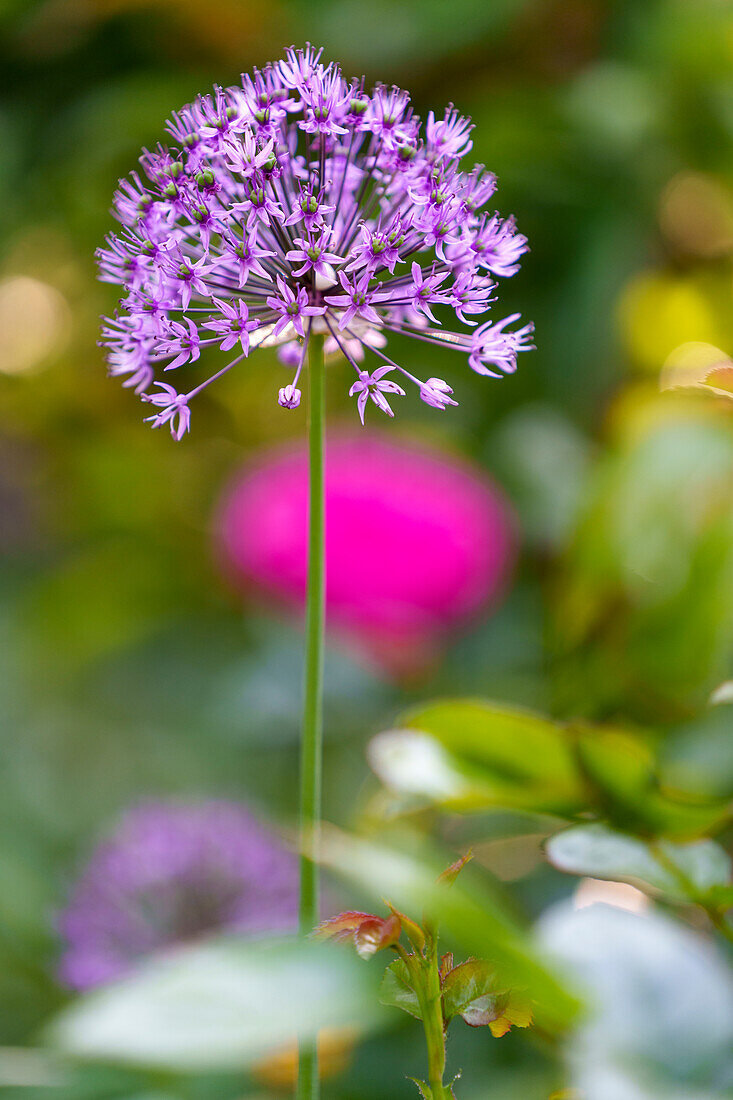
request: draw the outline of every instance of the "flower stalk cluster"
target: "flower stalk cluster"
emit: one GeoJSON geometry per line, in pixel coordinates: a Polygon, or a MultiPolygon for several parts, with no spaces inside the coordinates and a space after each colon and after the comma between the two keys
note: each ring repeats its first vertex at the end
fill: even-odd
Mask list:
{"type": "Polygon", "coordinates": [[[98,252],[101,278],[125,288],[116,315],[104,319],[101,343],[106,348],[110,372],[154,407],[152,426],[167,425],[177,440],[189,430],[192,399],[260,347],[278,345],[281,359],[294,371],[288,384],[278,387],[281,407],[297,408],[310,338],[324,337],[326,355],[342,354],[355,374],[351,389],[362,423],[369,402],[392,417],[391,401],[413,384],[424,402],[440,410],[454,404],[451,385],[439,378],[420,379],[384,352],[389,334],[401,334],[463,354],[474,372],[496,378],[515,370],[518,353],[528,349],[532,325],[510,329],[518,314],[494,322],[486,318],[500,279],[513,275],[528,244],[513,222],[485,209],[496,188],[495,176],[479,165],[466,172],[460,164],[472,147],[471,122],[451,106],[439,117],[430,112],[423,128],[403,90],[380,85],[367,92],[363,80],[346,81],[337,65],[322,63],[320,50],[287,50],[285,59],[242,77],[241,85],[212,91],[174,114],[167,126],[170,144],[142,153],[142,172],[120,182],[113,209],[123,227],[98,252]],[[194,385],[188,377],[204,351],[215,348],[227,354],[227,363],[194,385]],[[442,325],[447,314],[459,325],[454,331],[442,325]]]}
{"type": "MultiPolygon", "coordinates": [[[[437,927],[427,918],[420,925],[391,906],[387,918],[361,912],[345,912],[321,923],[314,931],[315,937],[351,943],[360,957],[366,960],[385,948],[394,951],[397,957],[387,968],[382,982],[380,999],[383,1004],[400,1008],[422,1022],[426,1045],[428,1081],[413,1078],[423,1100],[454,1100],[453,1083],[446,1083],[446,1042],[449,1023],[459,1015],[470,1027],[487,1027],[495,1038],[500,1038],[514,1026],[529,1027],[533,1016],[531,1002],[524,992],[509,987],[489,961],[472,958],[456,965],[453,953],[439,955],[437,927]]],[[[441,874],[439,880],[450,886],[470,858],[467,854],[441,874]]]]}

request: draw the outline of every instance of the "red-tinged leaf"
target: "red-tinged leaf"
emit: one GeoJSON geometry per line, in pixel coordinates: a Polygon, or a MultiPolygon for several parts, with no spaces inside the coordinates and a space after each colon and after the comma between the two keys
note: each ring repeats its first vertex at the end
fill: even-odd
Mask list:
{"type": "Polygon", "coordinates": [[[355,911],[347,911],[325,920],[318,924],[312,934],[316,938],[325,939],[332,938],[343,940],[351,938],[364,922],[381,920],[374,915],[355,911]]]}
{"type": "Polygon", "coordinates": [[[454,968],[454,956],[452,952],[442,956],[440,964],[439,977],[440,975],[441,986],[450,971],[454,968]]]}
{"type": "Polygon", "coordinates": [[[473,857],[473,852],[470,850],[462,856],[439,875],[437,881],[442,884],[451,885],[458,876],[461,871],[473,857]]]}
{"type": "Polygon", "coordinates": [[[413,921],[390,904],[389,907],[392,914],[401,921],[402,929],[411,943],[418,951],[422,951],[425,945],[426,939],[423,930],[413,921]]]}
{"type": "Polygon", "coordinates": [[[317,938],[330,938],[340,941],[352,940],[360,957],[369,958],[379,950],[388,947],[397,942],[401,933],[401,920],[395,913],[385,920],[375,915],[356,911],[347,911],[320,923],[312,934],[317,938]]]}
{"type": "Polygon", "coordinates": [[[369,958],[378,951],[390,946],[398,941],[401,933],[401,921],[395,914],[385,920],[375,917],[371,917],[366,920],[354,931],[353,936],[357,952],[361,958],[369,958]]]}

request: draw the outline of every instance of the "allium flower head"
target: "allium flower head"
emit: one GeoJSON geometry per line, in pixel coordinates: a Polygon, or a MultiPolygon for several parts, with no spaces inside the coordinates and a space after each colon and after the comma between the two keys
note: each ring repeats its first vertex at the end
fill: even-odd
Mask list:
{"type": "Polygon", "coordinates": [[[239,804],[214,800],[194,805],[148,804],[127,813],[115,833],[95,851],[58,922],[66,945],[60,964],[61,979],[72,988],[85,989],[120,976],[148,954],[216,931],[231,930],[252,934],[296,928],[297,920],[298,874],[297,859],[269,831],[239,804]]]}
{"type": "Polygon", "coordinates": [[[405,91],[380,85],[367,92],[362,81],[346,81],[337,65],[321,61],[320,49],[287,50],[285,59],[242,77],[241,85],[212,91],[174,114],[167,127],[171,144],[142,153],[142,172],[120,182],[113,209],[124,228],[98,251],[101,279],[124,286],[124,295],[114,318],[105,318],[101,342],[107,351],[109,370],[161,411],[148,418],[156,428],[167,424],[177,440],[188,430],[191,399],[260,346],[282,345],[281,359],[295,371],[291,383],[278,388],[280,406],[293,409],[310,337],[323,335],[327,353],[342,353],[357,375],[351,391],[362,417],[369,398],[389,416],[393,412],[383,393],[403,393],[397,382],[379,384],[386,369],[417,386],[420,397],[435,408],[446,408],[452,389],[441,379],[420,380],[384,353],[388,333],[401,333],[463,354],[476,372],[497,377],[515,370],[518,353],[530,349],[531,325],[505,332],[511,317],[490,325],[485,318],[496,291],[496,279],[513,275],[528,244],[511,219],[482,209],[494,194],[496,179],[480,165],[464,172],[460,162],[472,150],[471,123],[451,105],[440,117],[430,111],[424,131],[405,91]],[[233,357],[203,381],[191,382],[192,369],[204,348],[216,346],[233,357]],[[158,372],[176,371],[158,392],[148,393],[158,372]],[[452,315],[458,331],[442,327],[452,315]]]}

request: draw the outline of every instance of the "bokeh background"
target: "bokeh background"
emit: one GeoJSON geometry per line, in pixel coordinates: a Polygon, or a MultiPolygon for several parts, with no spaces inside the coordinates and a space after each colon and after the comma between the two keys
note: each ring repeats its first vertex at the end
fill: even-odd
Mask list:
{"type": "MultiPolygon", "coordinates": [[[[721,393],[659,388],[670,373],[702,362],[725,370],[733,345],[733,9],[728,0],[318,0],[6,0],[0,10],[0,911],[0,1045],[23,1046],[69,994],[58,981],[58,914],[90,849],[127,807],[144,799],[240,798],[287,833],[295,817],[301,638],[297,621],[237,586],[222,567],[214,529],[220,497],[241,465],[305,430],[302,411],[285,415],[272,400],[285,375],[272,353],[258,353],[202,401],[194,433],[180,445],[142,425],[138,401],[107,377],[96,341],[98,315],[113,308],[115,289],[96,283],[93,252],[111,226],[110,194],[144,147],[158,141],[170,109],[307,39],[322,45],[346,70],[408,87],[420,114],[452,102],[476,120],[474,155],[499,175],[499,209],[513,213],[532,244],[521,273],[503,288],[503,303],[535,321],[537,351],[522,357],[517,375],[494,382],[413,343],[400,348],[401,360],[420,374],[448,376],[460,405],[442,414],[405,400],[396,421],[380,425],[392,443],[423,441],[474,464],[502,487],[517,516],[518,562],[503,597],[421,660],[392,671],[357,646],[333,646],[327,661],[325,814],[345,826],[371,795],[364,744],[408,703],[438,694],[473,694],[533,706],[559,718],[619,721],[653,730],[669,768],[723,795],[733,786],[729,707],[706,710],[707,698],[730,674],[733,610],[733,407],[721,393]]],[[[465,1090],[493,1099],[547,1096],[557,1081],[545,1052],[511,1036],[474,1054],[465,1090]]],[[[350,1068],[328,1086],[333,1097],[411,1096],[405,1066],[422,1058],[418,1032],[406,1025],[360,1047],[350,1068]]],[[[529,917],[575,884],[507,850],[500,866],[529,917]]],[[[110,1069],[79,1081],[74,1097],[141,1097],[152,1083],[110,1069]]],[[[170,1095],[227,1099],[249,1094],[240,1080],[217,1075],[177,1084],[170,1095]]],[[[356,421],[339,380],[328,391],[333,425],[356,421]]]]}

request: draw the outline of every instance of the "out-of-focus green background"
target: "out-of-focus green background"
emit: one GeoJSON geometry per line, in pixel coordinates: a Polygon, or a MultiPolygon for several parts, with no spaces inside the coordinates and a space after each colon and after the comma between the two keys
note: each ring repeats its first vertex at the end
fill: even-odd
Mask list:
{"type": "MultiPolygon", "coordinates": [[[[296,627],[244,604],[219,576],[210,538],[213,508],[229,476],[257,448],[303,431],[303,415],[282,415],[273,403],[275,358],[259,353],[203,401],[194,432],[181,446],[142,425],[142,407],[106,375],[96,340],[98,314],[112,309],[116,289],[96,283],[93,251],[111,226],[110,194],[144,147],[160,140],[169,110],[306,40],[319,44],[350,73],[409,87],[420,114],[452,102],[476,120],[474,155],[499,175],[499,209],[515,213],[532,246],[521,273],[504,287],[503,304],[535,320],[537,348],[506,381],[484,380],[414,343],[399,350],[404,364],[450,377],[461,405],[443,415],[407,400],[389,431],[395,439],[420,437],[475,459],[505,487],[521,519],[522,554],[514,585],[502,607],[455,641],[426,679],[400,686],[343,653],[329,655],[325,813],[345,825],[370,789],[363,745],[405,702],[442,693],[478,694],[539,707],[556,716],[642,723],[659,737],[674,775],[691,770],[715,794],[730,790],[733,766],[726,744],[727,713],[705,711],[709,693],[730,675],[733,604],[733,407],[722,397],[695,391],[659,393],[663,371],[695,357],[722,363],[733,350],[733,6],[726,0],[377,0],[4,0],[0,16],[0,1045],[24,1044],[66,995],[55,983],[55,915],[85,854],[123,808],[143,796],[216,794],[244,798],[281,824],[292,824],[295,802],[301,641],[296,627]]],[[[406,1027],[360,1051],[349,1074],[329,1087],[335,1097],[410,1096],[405,1064],[420,1058],[419,1036],[406,1027]]],[[[512,1036],[484,1051],[468,1083],[481,1079],[491,1098],[547,1096],[553,1080],[540,1051],[512,1036]]],[[[522,879],[522,902],[530,915],[573,885],[543,869],[522,879]]],[[[112,1072],[87,1095],[129,1097],[144,1086],[112,1072]]],[[[189,1084],[189,1096],[237,1097],[238,1082],[189,1084]]],[[[331,417],[355,419],[340,383],[329,392],[331,417]]]]}

